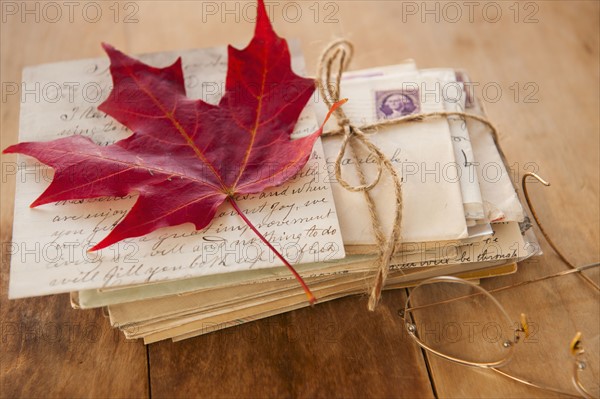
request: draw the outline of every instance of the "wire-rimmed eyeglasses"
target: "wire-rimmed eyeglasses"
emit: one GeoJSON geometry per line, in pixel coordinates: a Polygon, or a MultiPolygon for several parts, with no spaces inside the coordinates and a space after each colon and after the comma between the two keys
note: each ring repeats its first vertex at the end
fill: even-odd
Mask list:
{"type": "MultiPolygon", "coordinates": [[[[522,183],[524,194],[532,215],[548,243],[569,269],[561,272],[488,291],[473,282],[450,276],[435,277],[424,281],[412,289],[406,301],[405,308],[399,311],[409,335],[413,338],[420,347],[437,356],[464,365],[487,368],[514,380],[527,385],[567,395],[574,396],[573,394],[546,384],[515,376],[498,368],[507,364],[512,358],[518,343],[529,337],[531,326],[526,315],[522,313],[518,321],[513,321],[503,306],[492,294],[498,292],[541,281],[574,274],[582,277],[592,287],[597,295],[600,291],[599,285],[581,272],[600,266],[600,262],[578,267],[569,262],[547,235],[540,223],[528,195],[526,181],[527,177],[533,177],[545,185],[550,185],[535,173],[528,173],[523,176],[522,183]],[[463,315],[460,322],[454,322],[432,328],[441,313],[463,315]],[[477,314],[477,322],[466,320],[464,315],[477,314]]],[[[571,357],[571,366],[565,370],[571,370],[573,384],[579,394],[584,397],[597,398],[600,394],[597,365],[588,359],[589,354],[598,354],[599,336],[583,337],[581,332],[576,332],[575,336],[570,342],[565,338],[564,350],[569,352],[571,357]]]]}

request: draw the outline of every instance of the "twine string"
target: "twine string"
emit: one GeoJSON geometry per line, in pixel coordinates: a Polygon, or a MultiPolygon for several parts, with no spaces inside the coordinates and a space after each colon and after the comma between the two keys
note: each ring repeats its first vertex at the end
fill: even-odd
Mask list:
{"type": "MultiPolygon", "coordinates": [[[[373,311],[378,303],[389,272],[391,262],[397,247],[401,242],[401,232],[403,203],[401,178],[388,157],[367,137],[377,132],[380,128],[399,125],[410,122],[417,122],[435,118],[444,118],[455,116],[478,121],[486,125],[491,131],[495,139],[497,139],[497,128],[484,117],[463,112],[441,111],[412,114],[393,119],[382,120],[360,126],[353,124],[340,106],[333,113],[339,128],[323,132],[323,136],[343,135],[342,142],[334,166],[336,179],[344,189],[353,192],[362,192],[367,203],[373,232],[375,236],[378,256],[375,264],[377,272],[369,297],[368,308],[373,311]],[[384,171],[391,177],[394,191],[395,205],[393,228],[386,238],[371,191],[380,181],[384,171]],[[354,162],[360,185],[354,185],[345,180],[342,174],[342,162],[348,150],[349,145],[351,158],[356,158],[359,146],[363,147],[376,162],[377,173],[373,181],[368,183],[360,162],[354,162]]],[[[330,108],[340,100],[340,87],[342,76],[353,56],[354,48],[351,42],[342,39],[334,41],[324,51],[319,60],[317,85],[324,103],[330,108]]]]}

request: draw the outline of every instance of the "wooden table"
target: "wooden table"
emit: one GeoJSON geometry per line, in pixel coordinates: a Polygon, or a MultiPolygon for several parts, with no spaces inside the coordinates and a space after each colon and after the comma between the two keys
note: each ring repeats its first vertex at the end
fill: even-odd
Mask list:
{"type": "MultiPolygon", "coordinates": [[[[350,297],[177,343],[166,342],[145,346],[139,342],[128,342],[110,328],[100,311],[72,311],[66,295],[11,301],[7,299],[9,257],[3,244],[0,304],[2,340],[0,392],[2,397],[375,397],[544,397],[552,394],[505,379],[490,371],[474,369],[426,355],[405,334],[396,312],[404,303],[405,291],[387,292],[375,314],[366,312],[366,297],[350,297]]],[[[395,63],[411,56],[422,67],[463,67],[469,71],[491,117],[501,128],[500,140],[516,178],[533,169],[552,182],[550,189],[533,184],[531,191],[539,213],[552,237],[576,265],[600,259],[599,168],[599,3],[595,1],[489,2],[409,2],[377,0],[373,1],[271,1],[275,27],[283,37],[301,39],[310,74],[322,49],[332,39],[344,37],[356,43],[355,69],[395,63]]],[[[19,96],[5,96],[5,82],[20,82],[21,69],[27,65],[103,56],[99,43],[104,40],[132,54],[248,42],[252,32],[253,3],[228,1],[182,1],[98,2],[93,5],[2,1],[1,78],[3,86],[1,148],[17,141],[19,96]]],[[[573,275],[497,294],[515,321],[522,310],[539,326],[539,339],[514,366],[568,385],[569,366],[542,363],[537,356],[554,345],[566,345],[575,330],[599,327],[598,293],[573,275]]],[[[484,281],[484,287],[491,288],[566,269],[542,239],[543,256],[523,263],[516,275],[484,281]]],[[[14,181],[2,174],[2,244],[11,240],[14,181]]],[[[598,272],[589,275],[598,281],[598,272]]]]}

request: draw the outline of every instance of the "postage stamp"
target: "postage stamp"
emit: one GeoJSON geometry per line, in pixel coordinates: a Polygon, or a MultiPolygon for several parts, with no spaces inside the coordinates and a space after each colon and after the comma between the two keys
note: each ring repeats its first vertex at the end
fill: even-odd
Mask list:
{"type": "Polygon", "coordinates": [[[392,119],[420,112],[420,101],[418,89],[399,89],[395,90],[375,91],[376,114],[378,119],[392,119]]]}

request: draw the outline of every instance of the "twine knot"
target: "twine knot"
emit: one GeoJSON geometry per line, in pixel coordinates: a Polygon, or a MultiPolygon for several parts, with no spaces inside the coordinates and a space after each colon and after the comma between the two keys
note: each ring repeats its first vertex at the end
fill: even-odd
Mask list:
{"type": "MultiPolygon", "coordinates": [[[[352,123],[343,110],[343,106],[339,106],[333,113],[339,128],[321,133],[325,136],[343,135],[341,146],[335,161],[335,176],[340,185],[350,192],[363,192],[368,206],[373,231],[377,242],[378,256],[375,264],[377,268],[376,276],[371,289],[368,306],[370,311],[374,310],[381,296],[395,251],[401,240],[401,228],[403,207],[401,178],[391,162],[377,146],[373,144],[365,132],[376,132],[379,128],[387,126],[398,125],[409,122],[420,122],[430,118],[457,116],[476,120],[488,126],[491,130],[494,139],[497,144],[497,130],[494,125],[482,116],[460,112],[453,112],[441,111],[406,115],[399,118],[380,120],[374,123],[358,126],[352,123]],[[387,237],[384,233],[373,198],[370,192],[380,181],[385,170],[390,177],[393,184],[395,203],[394,221],[392,230],[387,237]],[[342,161],[349,147],[351,154],[351,158],[356,158],[358,145],[364,147],[372,158],[376,160],[377,174],[373,182],[367,183],[365,175],[360,162],[354,162],[360,185],[354,185],[347,182],[343,177],[341,171],[342,161]]],[[[334,41],[324,50],[319,60],[317,85],[324,103],[330,108],[340,100],[340,88],[342,75],[351,61],[354,51],[354,47],[351,42],[342,39],[334,41]]]]}
{"type": "MultiPolygon", "coordinates": [[[[346,117],[342,117],[340,118],[336,118],[337,123],[339,127],[350,129],[350,120],[346,117]]],[[[353,132],[351,131],[350,130],[348,134],[350,134],[353,132]]]]}
{"type": "MultiPolygon", "coordinates": [[[[377,273],[369,300],[369,309],[374,310],[379,300],[389,269],[389,265],[394,252],[395,244],[399,241],[402,212],[402,200],[400,178],[391,163],[378,147],[372,143],[366,134],[349,120],[341,105],[334,113],[339,129],[322,133],[326,135],[343,134],[341,146],[335,162],[335,176],[340,185],[350,192],[363,192],[367,202],[378,250],[377,273]],[[384,168],[389,173],[394,184],[396,199],[396,208],[393,231],[390,237],[386,238],[377,214],[375,203],[370,192],[379,182],[383,174],[384,168]],[[376,161],[377,173],[373,181],[367,182],[365,175],[359,162],[355,162],[356,170],[360,184],[354,185],[346,181],[342,175],[341,169],[342,161],[349,146],[352,153],[352,158],[356,156],[359,143],[365,148],[376,161]]],[[[318,87],[325,104],[330,108],[340,100],[340,87],[342,75],[351,61],[354,49],[353,45],[345,40],[339,40],[330,44],[323,53],[320,60],[318,71],[318,87]]]]}

